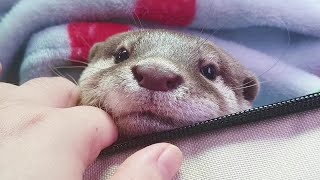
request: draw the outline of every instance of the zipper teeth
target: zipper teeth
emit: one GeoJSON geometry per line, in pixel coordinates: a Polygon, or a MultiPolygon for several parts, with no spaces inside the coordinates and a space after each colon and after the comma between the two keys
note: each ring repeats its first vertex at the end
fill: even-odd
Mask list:
{"type": "Polygon", "coordinates": [[[159,142],[179,138],[198,133],[202,133],[216,129],[221,128],[247,123],[253,122],[275,117],[286,115],[292,113],[296,113],[320,107],[320,92],[311,94],[288,100],[258,107],[239,112],[205,121],[200,122],[190,125],[184,127],[178,128],[171,130],[142,136],[114,144],[114,145],[102,151],[100,155],[107,155],[107,154],[130,149],[135,147],[148,145],[159,142]]]}

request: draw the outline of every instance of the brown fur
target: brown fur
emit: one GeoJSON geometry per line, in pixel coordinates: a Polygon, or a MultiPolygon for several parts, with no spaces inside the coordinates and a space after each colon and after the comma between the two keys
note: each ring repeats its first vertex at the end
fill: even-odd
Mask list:
{"type": "Polygon", "coordinates": [[[117,34],[104,42],[98,43],[92,48],[90,55],[90,62],[88,67],[84,71],[80,78],[79,84],[81,89],[81,104],[96,106],[103,108],[113,116],[122,136],[134,136],[151,132],[165,130],[186,125],[195,122],[202,121],[249,108],[254,100],[259,91],[259,84],[255,75],[249,71],[231,56],[215,45],[200,38],[191,35],[165,30],[142,30],[117,34]],[[160,68],[166,67],[179,74],[184,78],[184,82],[182,86],[173,91],[167,92],[155,92],[139,87],[132,76],[130,69],[137,64],[142,64],[146,65],[151,63],[156,64],[160,68]],[[200,68],[203,63],[206,64],[213,64],[216,68],[218,72],[217,80],[212,81],[205,78],[200,72],[200,68]],[[128,48],[131,57],[127,60],[118,64],[114,64],[114,53],[121,47],[128,48]],[[137,112],[133,115],[129,113],[137,112]]]}

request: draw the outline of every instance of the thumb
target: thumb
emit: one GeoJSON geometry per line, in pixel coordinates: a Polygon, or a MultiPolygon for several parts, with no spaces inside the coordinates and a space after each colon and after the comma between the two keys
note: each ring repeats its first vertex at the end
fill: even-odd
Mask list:
{"type": "Polygon", "coordinates": [[[181,165],[182,161],[182,153],[176,146],[166,143],[159,143],[147,147],[135,153],[131,156],[120,166],[118,170],[112,178],[112,180],[125,180],[134,179],[147,180],[151,179],[156,180],[167,180],[171,179],[175,176],[179,169],[181,165]]]}

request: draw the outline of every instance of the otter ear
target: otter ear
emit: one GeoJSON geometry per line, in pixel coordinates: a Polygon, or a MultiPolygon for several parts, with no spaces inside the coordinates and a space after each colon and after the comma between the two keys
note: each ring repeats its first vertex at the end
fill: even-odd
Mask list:
{"type": "Polygon", "coordinates": [[[260,85],[258,79],[254,76],[249,76],[245,78],[243,82],[243,95],[244,99],[252,103],[256,98],[258,94],[260,87],[260,85]]]}
{"type": "Polygon", "coordinates": [[[101,47],[102,46],[102,42],[97,42],[99,43],[95,43],[90,50],[89,55],[89,62],[93,60],[92,59],[96,56],[96,54],[101,47]]]}

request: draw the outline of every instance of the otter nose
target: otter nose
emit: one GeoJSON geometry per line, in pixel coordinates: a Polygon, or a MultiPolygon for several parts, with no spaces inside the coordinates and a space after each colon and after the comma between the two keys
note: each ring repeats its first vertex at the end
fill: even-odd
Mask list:
{"type": "Polygon", "coordinates": [[[158,67],[138,65],[137,65],[132,68],[132,72],[136,80],[140,86],[154,91],[168,91],[176,88],[183,83],[183,79],[180,75],[168,70],[162,69],[158,67]]]}

